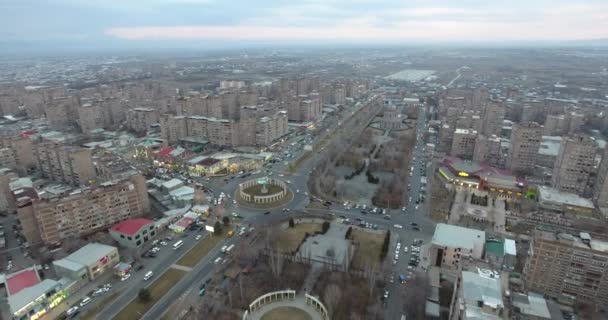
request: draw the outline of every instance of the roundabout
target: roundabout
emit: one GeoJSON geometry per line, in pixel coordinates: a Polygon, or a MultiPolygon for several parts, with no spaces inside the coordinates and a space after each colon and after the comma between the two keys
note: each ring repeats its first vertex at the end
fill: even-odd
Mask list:
{"type": "Polygon", "coordinates": [[[288,187],[287,183],[281,180],[265,177],[249,180],[239,184],[235,196],[236,201],[240,206],[257,209],[269,209],[283,206],[288,203],[293,199],[293,194],[288,187]]]}

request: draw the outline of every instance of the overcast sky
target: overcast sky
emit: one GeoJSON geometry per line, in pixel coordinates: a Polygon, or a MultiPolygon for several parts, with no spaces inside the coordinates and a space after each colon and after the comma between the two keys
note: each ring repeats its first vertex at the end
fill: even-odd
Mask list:
{"type": "Polygon", "coordinates": [[[608,0],[484,0],[296,0],[288,1],[266,0],[20,0],[0,0],[0,41],[5,42],[96,44],[162,42],[182,43],[211,41],[254,42],[312,42],[317,41],[355,43],[391,43],[400,44],[414,41],[433,42],[457,41],[481,42],[582,40],[608,38],[608,0]]]}

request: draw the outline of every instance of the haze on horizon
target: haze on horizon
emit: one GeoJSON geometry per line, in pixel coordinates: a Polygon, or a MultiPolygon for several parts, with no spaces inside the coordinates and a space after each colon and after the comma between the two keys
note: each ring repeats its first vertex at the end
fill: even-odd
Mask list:
{"type": "Polygon", "coordinates": [[[287,1],[265,0],[257,1],[179,0],[5,0],[0,3],[0,42],[5,46],[25,44],[36,47],[63,45],[78,47],[131,47],[145,45],[172,47],[218,43],[246,44],[267,43],[279,44],[296,43],[404,44],[410,42],[438,43],[451,42],[505,43],[510,42],[552,42],[608,39],[608,2],[604,0],[574,1],[562,0],[495,1],[465,0],[456,2],[448,0],[412,1],[386,0],[317,0],[287,1]]]}

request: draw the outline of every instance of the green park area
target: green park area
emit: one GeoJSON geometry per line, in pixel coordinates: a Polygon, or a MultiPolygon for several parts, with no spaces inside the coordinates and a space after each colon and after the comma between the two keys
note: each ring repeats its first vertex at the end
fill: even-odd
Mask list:
{"type": "Polygon", "coordinates": [[[186,271],[170,268],[158,278],[148,287],[149,297],[144,303],[138,296],[122,310],[114,319],[117,320],[128,320],[139,319],[177,283],[184,277],[187,272],[186,271]]]}

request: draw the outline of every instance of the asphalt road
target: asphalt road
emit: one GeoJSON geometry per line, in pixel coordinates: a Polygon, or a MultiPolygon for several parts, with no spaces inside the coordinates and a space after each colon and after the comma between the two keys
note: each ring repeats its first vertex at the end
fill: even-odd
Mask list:
{"type": "MultiPolygon", "coordinates": [[[[310,199],[307,193],[307,183],[309,175],[315,162],[314,157],[303,163],[296,174],[287,174],[287,168],[283,161],[272,166],[272,176],[290,181],[289,186],[294,195],[294,199],[286,206],[292,211],[286,213],[280,208],[270,210],[266,209],[253,209],[241,207],[233,204],[231,199],[227,202],[226,213],[235,212],[244,218],[242,223],[261,226],[282,220],[286,215],[297,216],[296,211],[323,213],[348,216],[352,218],[359,217],[366,221],[377,224],[384,229],[391,229],[395,239],[401,239],[403,245],[408,245],[416,238],[427,240],[434,229],[434,224],[425,215],[414,212],[415,204],[409,203],[405,213],[400,210],[391,210],[392,220],[385,220],[379,215],[363,215],[357,210],[345,210],[338,203],[329,209],[302,210],[309,204],[310,199]],[[410,222],[416,222],[420,227],[422,232],[412,231],[409,226],[410,222]],[[394,223],[403,225],[404,229],[397,229],[393,227],[394,223]],[[271,214],[263,214],[268,210],[271,214]]],[[[121,295],[99,313],[95,319],[112,319],[129,303],[136,298],[140,289],[150,284],[176,261],[196,243],[194,238],[197,233],[192,232],[185,238],[179,238],[186,243],[180,250],[173,250],[170,244],[162,250],[155,259],[149,259],[146,264],[146,269],[132,275],[123,289],[121,295]],[[153,270],[155,277],[149,281],[143,281],[143,276],[148,270],[153,270]]],[[[142,315],[143,319],[160,319],[173,303],[194,287],[198,288],[201,282],[208,278],[216,267],[213,262],[218,255],[221,246],[238,241],[240,237],[234,237],[226,240],[214,249],[152,307],[146,314],[142,315]]],[[[236,178],[220,183],[218,187],[212,189],[216,196],[221,192],[233,196],[238,184],[246,180],[267,175],[264,170],[258,174],[250,176],[245,179],[236,178]]],[[[420,181],[419,159],[422,159],[422,146],[425,144],[418,139],[416,151],[416,167],[412,178],[410,195],[416,200],[420,181]]],[[[387,315],[399,314],[401,310],[401,303],[396,299],[390,299],[387,309],[387,315]]],[[[407,260],[404,256],[396,266],[397,271],[407,269],[407,260]]],[[[422,133],[425,129],[424,116],[420,115],[417,131],[422,133]]],[[[293,156],[294,160],[304,151],[300,150],[293,156]]],[[[204,183],[213,185],[213,181],[204,183]]],[[[386,319],[398,319],[390,316],[386,319]]],[[[316,141],[323,138],[321,134],[316,141]]],[[[179,239],[173,239],[173,243],[179,239]]]]}

